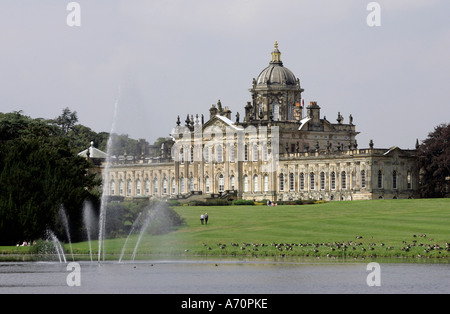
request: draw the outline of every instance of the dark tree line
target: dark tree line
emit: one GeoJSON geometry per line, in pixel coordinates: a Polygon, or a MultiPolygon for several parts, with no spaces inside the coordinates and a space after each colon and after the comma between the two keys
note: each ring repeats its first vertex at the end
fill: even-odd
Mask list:
{"type": "Polygon", "coordinates": [[[450,191],[450,123],[438,125],[433,131],[429,133],[427,138],[418,147],[418,156],[417,160],[420,171],[420,181],[421,195],[424,197],[444,197],[449,195],[450,191]]]}
{"type": "Polygon", "coordinates": [[[69,144],[69,139],[63,134],[67,131],[62,129],[58,126],[41,119],[32,119],[17,112],[0,114],[0,244],[10,245],[26,240],[35,240],[43,237],[47,228],[54,230],[58,228],[58,211],[62,205],[73,223],[80,222],[82,205],[85,200],[97,201],[98,197],[96,188],[99,182],[88,171],[90,163],[86,160],[74,154],[69,144]]]}
{"type": "MultiPolygon", "coordinates": [[[[43,238],[47,229],[51,229],[60,239],[65,240],[65,233],[60,220],[59,209],[63,207],[69,219],[72,241],[81,240],[84,236],[82,213],[83,203],[87,200],[94,204],[94,208],[98,211],[100,195],[99,187],[101,182],[88,172],[92,163],[76,155],[89,147],[92,140],[99,150],[106,151],[109,134],[105,132],[97,133],[88,127],[78,124],[77,112],[65,107],[60,116],[53,119],[34,119],[24,115],[20,112],[0,113],[0,245],[13,245],[20,242],[43,238]]],[[[118,155],[125,153],[138,155],[140,147],[137,140],[130,139],[127,135],[113,134],[115,152],[109,152],[118,155]]]]}

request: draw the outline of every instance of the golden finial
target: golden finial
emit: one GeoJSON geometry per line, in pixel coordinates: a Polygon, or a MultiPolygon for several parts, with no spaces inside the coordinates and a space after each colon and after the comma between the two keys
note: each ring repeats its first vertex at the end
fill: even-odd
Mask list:
{"type": "Polygon", "coordinates": [[[282,64],[281,61],[281,54],[279,50],[278,49],[278,43],[279,42],[275,41],[274,48],[273,52],[271,54],[272,56],[271,63],[277,63],[282,64]]]}

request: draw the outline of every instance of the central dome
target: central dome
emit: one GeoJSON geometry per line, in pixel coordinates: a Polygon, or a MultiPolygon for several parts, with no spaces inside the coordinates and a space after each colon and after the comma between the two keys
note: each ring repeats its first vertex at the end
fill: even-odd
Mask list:
{"type": "Polygon", "coordinates": [[[297,80],[293,73],[288,68],[284,67],[280,57],[282,55],[278,49],[278,44],[279,43],[275,42],[275,47],[271,54],[272,54],[272,59],[270,62],[269,66],[264,69],[259,75],[256,80],[256,85],[297,85],[297,80]]]}

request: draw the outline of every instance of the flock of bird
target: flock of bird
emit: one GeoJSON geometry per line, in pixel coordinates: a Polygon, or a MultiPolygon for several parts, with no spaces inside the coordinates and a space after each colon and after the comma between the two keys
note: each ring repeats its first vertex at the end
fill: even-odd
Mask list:
{"type": "MultiPolygon", "coordinates": [[[[269,244],[261,243],[239,243],[231,242],[231,246],[234,250],[239,249],[240,251],[254,255],[262,248],[267,248],[272,247],[279,251],[279,256],[286,256],[282,252],[294,251],[295,248],[302,248],[303,252],[308,256],[310,252],[314,256],[324,255],[331,258],[347,254],[350,255],[367,255],[367,257],[376,257],[375,251],[376,247],[384,248],[386,250],[393,250],[394,246],[386,246],[385,243],[379,243],[373,242],[363,243],[363,236],[356,236],[355,241],[339,242],[324,242],[318,243],[314,242],[298,243],[281,243],[273,242],[269,244]],[[350,254],[344,252],[351,251],[359,251],[364,252],[361,254],[350,254]]],[[[408,252],[414,247],[422,248],[422,253],[417,253],[417,258],[426,257],[428,252],[437,251],[440,255],[442,250],[450,252],[450,243],[446,242],[445,244],[445,248],[436,243],[422,243],[426,241],[419,242],[415,239],[411,241],[402,241],[401,251],[408,252]]],[[[219,249],[224,250],[228,247],[226,243],[217,243],[216,245],[219,249]]],[[[208,250],[212,250],[211,246],[203,242],[203,246],[208,250]]],[[[426,234],[422,234],[418,235],[413,235],[413,238],[421,237],[426,238],[426,234]]],[[[427,238],[428,241],[432,242],[433,238],[427,238]]]]}

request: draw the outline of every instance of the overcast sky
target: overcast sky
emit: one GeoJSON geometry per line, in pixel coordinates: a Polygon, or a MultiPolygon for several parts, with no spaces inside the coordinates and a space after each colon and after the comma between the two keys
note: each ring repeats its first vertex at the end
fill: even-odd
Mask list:
{"type": "Polygon", "coordinates": [[[305,103],[316,100],[323,116],[335,123],[339,111],[347,123],[351,113],[359,133],[357,138],[360,148],[367,147],[371,138],[377,147],[414,148],[416,138],[423,140],[438,124],[450,122],[450,106],[448,95],[450,91],[450,0],[379,0],[381,25],[369,27],[366,21],[369,12],[366,0],[187,0],[171,1],[79,0],[81,26],[68,27],[66,6],[70,1],[2,0],[0,8],[0,112],[22,111],[30,117],[55,118],[66,106],[78,113],[79,122],[97,131],[111,131],[115,105],[117,101],[117,118],[114,131],[153,142],[157,137],[168,136],[179,114],[183,122],[187,114],[203,114],[209,118],[209,107],[220,99],[223,105],[231,107],[233,120],[237,111],[243,116],[245,103],[251,100],[249,90],[253,80],[269,63],[274,41],[278,41],[283,63],[300,79],[305,103]]]}

